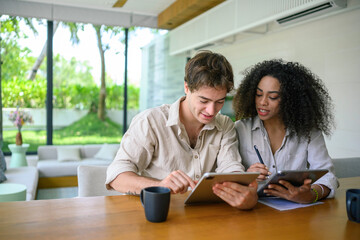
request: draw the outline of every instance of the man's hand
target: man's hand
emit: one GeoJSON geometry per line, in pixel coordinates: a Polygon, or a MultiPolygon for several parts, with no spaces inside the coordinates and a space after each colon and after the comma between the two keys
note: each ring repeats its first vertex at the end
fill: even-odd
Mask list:
{"type": "Polygon", "coordinates": [[[168,176],[159,183],[159,187],[160,186],[166,187],[171,189],[171,193],[184,193],[188,191],[188,189],[189,185],[192,189],[194,189],[196,184],[194,180],[193,181],[190,177],[180,170],[176,170],[176,171],[171,172],[168,176]]]}
{"type": "Polygon", "coordinates": [[[279,180],[279,184],[270,184],[267,189],[264,190],[264,193],[270,195],[283,198],[294,202],[301,203],[309,203],[313,202],[315,198],[314,194],[311,190],[311,179],[305,179],[303,185],[299,187],[296,187],[287,181],[283,180],[279,180]]]}
{"type": "Polygon", "coordinates": [[[260,174],[257,179],[258,181],[262,181],[266,179],[267,179],[268,176],[272,174],[271,173],[266,166],[266,165],[260,163],[256,163],[252,165],[247,169],[247,172],[259,172],[260,174]]]}
{"type": "Polygon", "coordinates": [[[222,199],[230,205],[239,209],[252,209],[256,204],[258,199],[257,192],[257,183],[255,179],[249,186],[245,186],[234,182],[230,182],[218,183],[213,186],[213,192],[222,199]]]}

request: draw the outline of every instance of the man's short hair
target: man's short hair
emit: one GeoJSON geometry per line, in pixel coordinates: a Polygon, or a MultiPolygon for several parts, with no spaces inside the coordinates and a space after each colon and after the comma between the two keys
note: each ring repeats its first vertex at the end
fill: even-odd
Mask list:
{"type": "Polygon", "coordinates": [[[191,92],[198,90],[201,86],[207,86],[222,89],[226,89],[228,93],[233,89],[234,85],[234,78],[231,64],[227,60],[223,55],[209,51],[201,51],[188,61],[185,68],[185,80],[191,92]]]}

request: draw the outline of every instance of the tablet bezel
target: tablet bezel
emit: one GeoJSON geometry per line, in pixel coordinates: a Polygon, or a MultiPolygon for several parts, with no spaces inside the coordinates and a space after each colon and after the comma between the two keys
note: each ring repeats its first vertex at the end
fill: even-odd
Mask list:
{"type": "Polygon", "coordinates": [[[275,174],[274,174],[262,184],[260,184],[259,183],[257,192],[259,197],[264,197],[268,196],[262,191],[270,184],[277,184],[279,180],[285,180],[289,182],[293,185],[298,187],[299,186],[303,185],[304,180],[307,179],[311,179],[313,183],[330,171],[327,169],[308,169],[306,170],[280,170],[275,174]]]}
{"type": "Polygon", "coordinates": [[[259,175],[259,173],[246,172],[222,173],[209,172],[204,174],[187,198],[184,203],[188,205],[192,204],[205,203],[211,203],[224,201],[213,193],[212,186],[217,183],[226,182],[235,182],[239,183],[243,185],[248,185],[256,179],[259,175]]]}

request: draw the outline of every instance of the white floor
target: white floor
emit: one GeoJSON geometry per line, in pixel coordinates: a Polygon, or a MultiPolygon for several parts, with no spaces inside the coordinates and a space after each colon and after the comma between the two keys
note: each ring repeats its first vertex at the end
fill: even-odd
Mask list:
{"type": "Polygon", "coordinates": [[[42,189],[38,189],[37,193],[36,200],[53,199],[68,198],[73,198],[78,196],[78,188],[76,187],[68,187],[64,188],[54,188],[42,189]]]}

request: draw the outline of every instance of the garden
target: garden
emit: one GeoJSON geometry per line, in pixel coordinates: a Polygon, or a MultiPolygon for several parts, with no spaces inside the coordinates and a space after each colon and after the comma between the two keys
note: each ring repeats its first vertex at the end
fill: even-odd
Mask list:
{"type": "MultiPolygon", "coordinates": [[[[31,144],[27,152],[36,152],[39,145],[45,145],[47,141],[46,125],[36,129],[30,127],[33,123],[31,109],[46,109],[47,79],[46,57],[34,57],[31,49],[20,45],[21,40],[29,37],[21,28],[25,26],[32,28],[35,33],[34,22],[41,23],[41,20],[28,19],[15,17],[1,16],[1,58],[2,62],[1,71],[1,95],[2,109],[15,109],[12,114],[4,115],[1,120],[2,130],[1,146],[4,153],[9,153],[8,144],[16,143],[17,135],[21,134],[22,142],[31,144]],[[14,126],[2,126],[5,118],[12,122],[14,126]],[[36,75],[31,74],[35,71],[36,75]]],[[[106,116],[106,111],[111,109],[122,110],[124,106],[124,88],[122,84],[116,83],[105,71],[101,75],[100,83],[94,79],[92,72],[94,68],[86,61],[82,61],[74,57],[67,59],[57,53],[53,58],[53,95],[52,99],[54,109],[73,109],[86,110],[87,114],[72,124],[59,129],[53,129],[52,140],[53,144],[69,144],[114,143],[120,142],[123,133],[121,124],[116,123],[106,116]],[[98,113],[100,108],[102,112],[98,113]]],[[[139,87],[129,84],[127,88],[128,95],[127,104],[127,109],[139,109],[139,87]]],[[[119,29],[101,27],[99,32],[104,35],[108,31],[119,33],[119,29]]],[[[111,47],[103,41],[102,45],[104,52],[111,47]]],[[[77,31],[81,30],[81,25],[78,25],[77,31]]],[[[63,23],[69,26],[69,23],[63,23]]]]}

